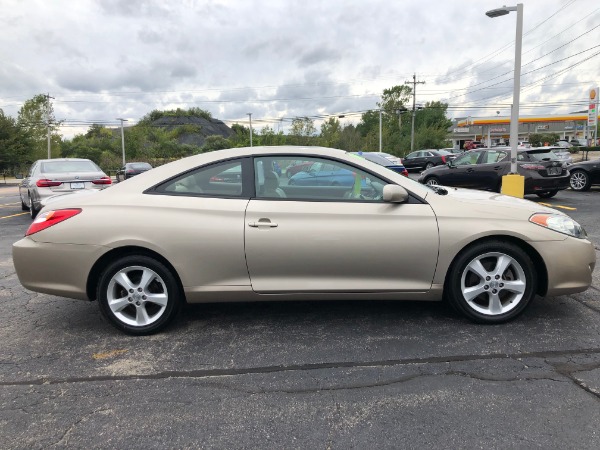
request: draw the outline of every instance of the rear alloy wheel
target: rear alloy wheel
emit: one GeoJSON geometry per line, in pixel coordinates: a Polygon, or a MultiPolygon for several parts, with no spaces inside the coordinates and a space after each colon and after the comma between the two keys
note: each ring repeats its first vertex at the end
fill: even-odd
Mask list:
{"type": "Polygon", "coordinates": [[[428,162],[425,167],[425,170],[432,169],[430,168],[434,167],[434,164],[430,162],[428,162]]]}
{"type": "Polygon", "coordinates": [[[537,196],[541,198],[550,198],[555,196],[558,192],[557,190],[553,190],[553,191],[540,192],[536,193],[537,196]]]}
{"type": "Polygon", "coordinates": [[[591,185],[591,180],[589,176],[585,171],[581,170],[576,170],[571,173],[569,181],[571,188],[576,191],[586,191],[590,189],[591,185]]]}
{"type": "Polygon", "coordinates": [[[428,179],[427,177],[425,184],[429,186],[435,186],[439,185],[439,179],[436,177],[429,177],[428,179]]]}
{"type": "Polygon", "coordinates": [[[121,258],[109,265],[102,274],[98,286],[97,297],[102,314],[113,326],[126,333],[134,335],[147,335],[158,331],[165,327],[177,315],[181,302],[181,295],[179,285],[170,270],[160,262],[150,257],[142,255],[132,255],[121,258]]]}
{"type": "Polygon", "coordinates": [[[536,295],[537,276],[530,258],[522,249],[511,243],[500,241],[488,241],[474,245],[459,254],[447,276],[446,288],[450,303],[461,313],[474,322],[491,324],[509,321],[519,315],[536,295]]]}

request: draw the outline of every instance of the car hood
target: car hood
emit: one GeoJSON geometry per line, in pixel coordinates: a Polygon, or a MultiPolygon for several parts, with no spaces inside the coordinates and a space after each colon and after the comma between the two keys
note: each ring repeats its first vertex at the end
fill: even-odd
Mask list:
{"type": "Polygon", "coordinates": [[[448,193],[445,195],[440,195],[433,192],[427,195],[426,199],[432,203],[439,204],[444,202],[448,203],[452,203],[451,209],[456,216],[465,216],[472,215],[502,218],[528,219],[533,213],[546,213],[566,215],[562,212],[529,200],[524,199],[487,191],[442,186],[448,193]]]}

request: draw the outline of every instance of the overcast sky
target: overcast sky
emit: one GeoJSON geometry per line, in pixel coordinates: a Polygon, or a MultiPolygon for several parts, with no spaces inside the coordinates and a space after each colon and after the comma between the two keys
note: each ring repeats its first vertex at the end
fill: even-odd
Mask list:
{"type": "MultiPolygon", "coordinates": [[[[503,6],[506,0],[261,0],[210,1],[194,0],[0,0],[0,108],[15,118],[24,101],[40,93],[51,95],[56,118],[66,122],[61,131],[66,138],[86,131],[89,123],[117,124],[116,117],[128,118],[131,125],[152,110],[199,107],[230,125],[236,121],[247,125],[250,112],[255,129],[267,125],[284,131],[293,117],[322,117],[345,114],[343,121],[358,121],[361,112],[376,108],[383,89],[415,79],[426,83],[417,85],[416,104],[439,100],[449,104],[449,117],[510,115],[517,13],[491,19],[484,12],[503,6]]],[[[600,3],[596,0],[524,0],[524,22],[521,115],[558,114],[586,109],[589,88],[600,84],[600,3]]]]}

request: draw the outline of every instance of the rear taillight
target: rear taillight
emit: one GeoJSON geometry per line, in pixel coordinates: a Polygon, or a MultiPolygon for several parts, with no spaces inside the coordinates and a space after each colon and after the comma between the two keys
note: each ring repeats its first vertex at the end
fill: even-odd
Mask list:
{"type": "Polygon", "coordinates": [[[130,169],[125,171],[127,172],[126,173],[130,174],[134,173],[134,170],[130,169]]]}
{"type": "Polygon", "coordinates": [[[58,181],[54,181],[47,179],[39,179],[36,183],[37,188],[38,187],[53,187],[58,186],[62,184],[62,182],[58,181]]]}
{"type": "Polygon", "coordinates": [[[402,175],[406,176],[407,178],[409,175],[409,174],[407,170],[408,169],[404,169],[404,172],[403,170],[402,175]]]}
{"type": "Polygon", "coordinates": [[[529,170],[542,170],[546,169],[546,167],[542,165],[536,164],[523,164],[520,166],[524,169],[529,170]]]}
{"type": "Polygon", "coordinates": [[[446,163],[446,156],[441,155],[443,156],[441,156],[442,162],[442,163],[446,163]]]}
{"type": "Polygon", "coordinates": [[[29,227],[25,235],[28,236],[43,230],[68,219],[80,213],[82,210],[78,208],[72,209],[54,210],[39,214],[29,227]]]}
{"type": "Polygon", "coordinates": [[[112,181],[110,177],[106,176],[105,177],[101,177],[100,179],[93,180],[92,183],[98,185],[107,185],[112,184],[112,181]]]}

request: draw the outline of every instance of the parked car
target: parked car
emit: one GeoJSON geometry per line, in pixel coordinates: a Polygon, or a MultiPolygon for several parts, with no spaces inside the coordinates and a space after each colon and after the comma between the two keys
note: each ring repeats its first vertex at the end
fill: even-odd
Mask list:
{"type": "Polygon", "coordinates": [[[559,140],[552,146],[568,149],[574,146],[569,142],[565,140],[559,140]]]}
{"type": "Polygon", "coordinates": [[[384,157],[394,164],[399,165],[403,164],[402,163],[401,158],[397,156],[393,155],[383,152],[368,152],[371,153],[376,153],[379,155],[384,157]]]}
{"type": "Polygon", "coordinates": [[[447,153],[443,153],[438,150],[430,149],[432,150],[421,150],[410,153],[402,159],[403,163],[407,170],[422,170],[445,164],[451,159],[447,153]]]}
{"type": "Polygon", "coordinates": [[[310,162],[292,161],[288,166],[285,171],[285,175],[288,179],[290,178],[297,173],[300,172],[304,171],[305,172],[309,170],[312,163],[310,162]]]}
{"type": "Polygon", "coordinates": [[[123,181],[134,176],[152,169],[152,167],[149,163],[143,162],[131,162],[126,164],[117,171],[115,176],[117,182],[123,181]]]}
{"type": "Polygon", "coordinates": [[[99,190],[111,185],[112,181],[94,162],[88,159],[63,158],[59,159],[47,159],[34,162],[28,173],[19,186],[22,211],[30,211],[31,218],[35,218],[39,211],[43,208],[50,197],[71,192],[85,190],[99,190]]]}
{"type": "Polygon", "coordinates": [[[584,147],[588,146],[588,142],[587,139],[570,139],[572,140],[570,142],[572,146],[584,147]]]}
{"type": "MultiPolygon", "coordinates": [[[[462,187],[500,192],[502,177],[510,172],[510,149],[492,148],[494,149],[479,149],[469,151],[444,166],[435,167],[423,172],[418,181],[430,185],[440,185],[462,187]]],[[[525,177],[525,194],[536,194],[542,198],[551,198],[560,190],[566,189],[569,185],[569,172],[550,150],[542,148],[534,149],[517,150],[517,162],[518,172],[525,177]]]]}
{"type": "Polygon", "coordinates": [[[320,162],[313,162],[308,171],[299,171],[288,180],[288,185],[313,186],[349,186],[353,185],[355,179],[352,171],[347,169],[341,168],[337,165],[320,162]]]}
{"type": "Polygon", "coordinates": [[[497,324],[516,318],[537,295],[551,297],[585,291],[591,284],[597,253],[582,227],[562,212],[522,199],[478,191],[426,186],[347,152],[328,148],[283,146],[240,148],[203,153],[163,165],[144,175],[89,196],[71,195],[44,208],[26,232],[26,237],[13,244],[13,259],[17,275],[25,288],[38,292],[84,300],[96,300],[104,317],[115,327],[130,334],[147,334],[160,330],[173,320],[183,303],[276,300],[446,300],[472,321],[497,324]],[[293,159],[333,166],[353,174],[356,181],[352,187],[279,185],[271,161],[283,162],[293,159]],[[241,183],[211,182],[215,175],[237,166],[242,172],[241,183]]]}
{"type": "Polygon", "coordinates": [[[592,185],[600,185],[600,159],[594,159],[596,160],[583,161],[569,165],[570,177],[569,184],[572,189],[576,191],[588,191],[592,185]]]}
{"type": "MultiPolygon", "coordinates": [[[[405,176],[408,176],[408,172],[403,164],[399,163],[393,163],[389,158],[382,156],[382,154],[378,152],[357,152],[356,155],[361,156],[366,159],[372,162],[376,163],[405,176]]],[[[395,158],[399,161],[401,159],[395,158]]]]}
{"type": "Polygon", "coordinates": [[[455,148],[444,148],[439,150],[443,150],[453,154],[456,157],[464,153],[464,150],[455,148]]]}
{"type": "Polygon", "coordinates": [[[557,158],[559,160],[563,163],[563,165],[567,166],[573,163],[573,158],[571,152],[561,147],[549,147],[548,150],[552,152],[557,158]]]}

